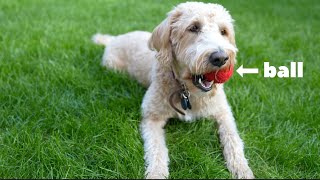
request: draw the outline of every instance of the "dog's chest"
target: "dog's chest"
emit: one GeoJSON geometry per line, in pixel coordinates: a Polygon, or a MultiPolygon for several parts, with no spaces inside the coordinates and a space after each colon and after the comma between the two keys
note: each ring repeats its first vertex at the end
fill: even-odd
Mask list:
{"type": "Polygon", "coordinates": [[[214,109],[215,105],[214,107],[215,102],[213,98],[203,98],[191,97],[190,100],[192,108],[184,111],[185,115],[180,114],[178,113],[179,120],[180,119],[189,122],[191,122],[203,117],[206,117],[210,115],[215,111],[214,109]]]}
{"type": "Polygon", "coordinates": [[[180,120],[187,121],[187,122],[191,122],[196,120],[200,118],[202,116],[198,116],[198,115],[191,112],[189,111],[191,110],[187,110],[186,112],[185,110],[185,115],[178,114],[180,120]]]}

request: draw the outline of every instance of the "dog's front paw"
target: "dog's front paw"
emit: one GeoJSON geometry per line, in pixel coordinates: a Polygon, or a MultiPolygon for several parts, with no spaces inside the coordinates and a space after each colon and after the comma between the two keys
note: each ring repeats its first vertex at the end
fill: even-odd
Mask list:
{"type": "Polygon", "coordinates": [[[255,179],[254,175],[252,171],[248,165],[243,165],[245,166],[238,167],[235,173],[236,177],[239,179],[255,179]]]}
{"type": "Polygon", "coordinates": [[[168,170],[161,168],[154,168],[154,169],[149,171],[149,172],[146,173],[146,179],[164,179],[168,178],[169,174],[168,170]]]}
{"type": "Polygon", "coordinates": [[[161,174],[155,173],[156,174],[151,173],[153,174],[148,174],[146,177],[146,179],[166,179],[166,176],[165,176],[161,174]]]}

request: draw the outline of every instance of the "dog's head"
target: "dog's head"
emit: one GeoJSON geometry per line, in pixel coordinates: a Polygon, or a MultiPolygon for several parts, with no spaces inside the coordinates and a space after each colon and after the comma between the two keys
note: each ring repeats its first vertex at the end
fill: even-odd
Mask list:
{"type": "Polygon", "coordinates": [[[180,4],[171,11],[163,22],[155,28],[149,41],[149,48],[157,50],[157,58],[164,67],[169,68],[173,66],[178,70],[180,79],[188,83],[193,80],[193,84],[201,82],[197,85],[202,91],[207,91],[211,90],[213,82],[205,79],[203,75],[229,68],[235,64],[237,48],[236,48],[233,24],[233,20],[231,16],[223,6],[216,4],[207,4],[199,2],[188,2],[180,4]]]}

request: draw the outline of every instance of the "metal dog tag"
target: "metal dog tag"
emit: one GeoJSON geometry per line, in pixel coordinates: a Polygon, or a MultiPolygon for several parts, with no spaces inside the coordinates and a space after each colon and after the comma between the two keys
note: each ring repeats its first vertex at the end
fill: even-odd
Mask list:
{"type": "Polygon", "coordinates": [[[188,92],[182,92],[181,95],[181,105],[184,110],[191,109],[191,105],[189,100],[189,96],[190,96],[188,92]]]}

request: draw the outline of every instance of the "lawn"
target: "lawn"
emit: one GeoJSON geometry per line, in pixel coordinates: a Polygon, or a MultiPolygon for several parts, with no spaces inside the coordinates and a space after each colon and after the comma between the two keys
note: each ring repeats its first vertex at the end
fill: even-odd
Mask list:
{"type": "MultiPolygon", "coordinates": [[[[165,17],[165,13],[180,1],[156,1],[78,0],[0,0],[0,178],[144,178],[143,148],[139,130],[140,108],[145,89],[127,75],[109,71],[99,65],[104,47],[94,45],[90,39],[95,32],[119,34],[138,29],[150,31],[165,17]]],[[[256,178],[320,178],[320,52],[320,2],[316,0],[299,1],[254,0],[250,1],[217,1],[228,9],[235,20],[236,38],[239,50],[237,66],[264,68],[262,63],[266,61],[275,66],[289,66],[291,61],[304,61],[304,78],[264,78],[262,72],[258,75],[246,75],[242,78],[236,73],[225,85],[226,93],[234,114],[240,134],[245,144],[245,152],[256,178]]],[[[189,123],[171,120],[166,127],[166,139],[170,153],[170,178],[232,178],[225,166],[215,124],[206,120],[189,123]]]]}

